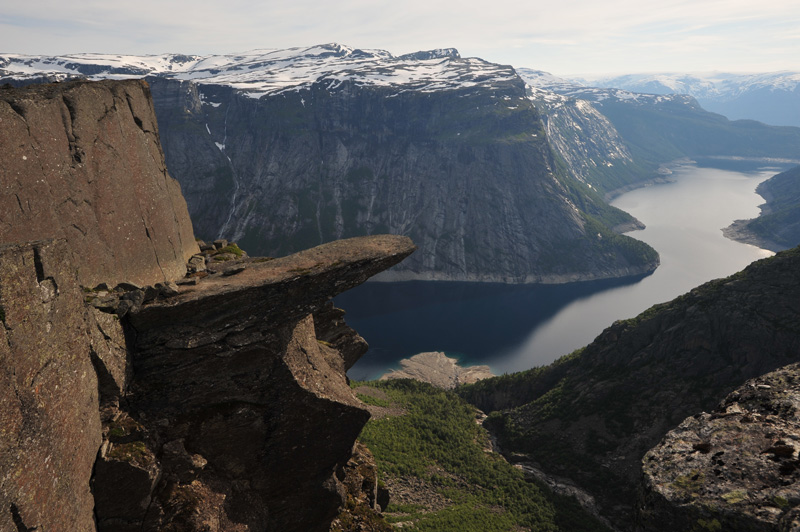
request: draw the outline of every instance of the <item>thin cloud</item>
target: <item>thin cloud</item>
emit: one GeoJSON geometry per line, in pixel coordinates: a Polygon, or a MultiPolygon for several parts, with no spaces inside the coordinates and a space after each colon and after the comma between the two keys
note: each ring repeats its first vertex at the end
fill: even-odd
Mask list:
{"type": "Polygon", "coordinates": [[[743,63],[800,70],[800,50],[792,50],[800,38],[800,2],[779,0],[663,0],[656,4],[634,0],[534,2],[516,1],[488,8],[484,1],[465,0],[456,5],[421,0],[395,1],[342,0],[334,3],[315,0],[277,1],[228,0],[224,3],[198,0],[159,1],[145,0],[135,4],[83,1],[71,2],[45,0],[37,2],[14,2],[0,17],[0,52],[57,54],[84,51],[137,54],[173,52],[202,54],[239,52],[259,48],[279,48],[337,42],[361,48],[381,48],[397,54],[439,47],[457,47],[463,55],[481,57],[495,62],[538,68],[561,74],[595,71],[685,70],[689,68],[733,69],[743,63]]]}

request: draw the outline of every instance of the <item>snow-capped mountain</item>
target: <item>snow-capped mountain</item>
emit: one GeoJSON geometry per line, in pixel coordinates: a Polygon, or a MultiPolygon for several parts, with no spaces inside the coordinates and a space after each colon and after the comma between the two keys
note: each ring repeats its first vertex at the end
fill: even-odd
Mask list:
{"type": "MultiPolygon", "coordinates": [[[[779,128],[753,122],[730,122],[719,109],[710,110],[690,94],[674,94],[662,86],[659,93],[636,92],[628,87],[640,90],[659,88],[646,83],[619,88],[590,86],[577,81],[560,78],[539,70],[516,68],[518,72],[530,87],[529,92],[548,118],[548,125],[556,121],[562,125],[558,129],[574,138],[587,137],[581,144],[589,147],[596,135],[585,135],[573,125],[586,120],[575,113],[590,106],[613,124],[613,128],[603,127],[607,131],[615,130],[639,162],[649,162],[651,166],[684,157],[724,156],[797,158],[800,153],[800,130],[793,128],[779,128]],[[585,102],[581,107],[575,102],[585,102]]],[[[762,87],[759,92],[754,89],[730,104],[743,104],[746,96],[754,100],[746,109],[752,114],[761,105],[772,105],[784,118],[800,111],[800,92],[788,92],[784,90],[792,87],[792,76],[782,77],[782,81],[764,76],[759,86],[754,78],[750,87],[762,87]],[[781,94],[787,99],[781,103],[781,94]]],[[[619,175],[624,152],[616,151],[617,157],[610,157],[614,152],[605,145],[606,140],[614,140],[612,144],[621,144],[609,135],[603,135],[602,149],[594,152],[615,166],[612,173],[602,180],[607,181],[619,175]]],[[[712,94],[711,79],[705,79],[705,94],[712,94]]],[[[557,139],[557,131],[550,130],[551,139],[557,139]]],[[[598,119],[593,119],[586,124],[598,125],[598,119]]],[[[673,80],[672,87],[678,87],[678,80],[673,80]]],[[[598,173],[589,164],[590,173],[598,173]]]]}
{"type": "Polygon", "coordinates": [[[310,47],[279,50],[256,50],[239,54],[199,56],[174,54],[139,56],[100,54],[76,54],[54,57],[0,54],[0,77],[65,79],[75,77],[87,77],[93,79],[116,79],[151,76],[233,87],[254,98],[289,90],[297,90],[323,80],[333,89],[346,80],[361,86],[383,87],[424,92],[479,86],[489,89],[517,78],[512,67],[489,63],[476,58],[461,58],[457,50],[449,48],[396,56],[382,50],[360,50],[334,43],[310,47]]]}
{"type": "Polygon", "coordinates": [[[770,73],[740,74],[715,72],[709,73],[666,73],[630,74],[621,76],[573,80],[577,83],[602,87],[611,87],[654,94],[681,94],[693,96],[707,110],[725,115],[731,119],[753,119],[775,125],[787,125],[800,126],[800,72],[783,71],[770,73]]]}
{"type": "Polygon", "coordinates": [[[597,103],[607,100],[625,101],[634,104],[654,104],[679,101],[688,105],[692,104],[692,98],[687,98],[678,93],[637,90],[624,87],[597,85],[590,85],[577,80],[571,80],[558,77],[546,72],[527,68],[516,68],[517,73],[533,88],[539,91],[549,92],[566,97],[579,99],[597,103]]]}

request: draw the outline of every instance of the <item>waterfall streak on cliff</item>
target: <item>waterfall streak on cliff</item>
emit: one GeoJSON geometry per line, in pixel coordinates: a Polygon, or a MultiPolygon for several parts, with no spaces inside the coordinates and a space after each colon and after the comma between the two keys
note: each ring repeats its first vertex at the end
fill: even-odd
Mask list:
{"type": "Polygon", "coordinates": [[[239,188],[239,179],[238,181],[235,168],[229,155],[225,152],[227,140],[227,124],[229,107],[227,108],[225,119],[223,140],[221,150],[226,157],[230,165],[232,178],[234,183],[234,189],[232,197],[230,210],[228,216],[219,233],[219,238],[223,238],[226,234],[233,216],[236,210],[236,200],[239,188]]]}

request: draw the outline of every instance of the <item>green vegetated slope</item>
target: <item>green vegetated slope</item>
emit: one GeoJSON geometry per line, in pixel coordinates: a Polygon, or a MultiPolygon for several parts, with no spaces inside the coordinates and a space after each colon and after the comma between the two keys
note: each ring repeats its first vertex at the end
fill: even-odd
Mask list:
{"type": "Polygon", "coordinates": [[[604,526],[583,511],[573,499],[554,495],[547,489],[533,482],[526,481],[521,470],[514,468],[498,455],[488,451],[490,437],[476,421],[476,409],[451,392],[435,388],[427,384],[409,380],[397,380],[362,383],[354,383],[362,400],[369,404],[388,409],[386,417],[373,416],[359,437],[375,456],[383,482],[389,487],[392,499],[384,514],[389,522],[402,526],[403,530],[452,532],[549,531],[593,531],[606,530],[604,526]]]}
{"type": "Polygon", "coordinates": [[[497,435],[504,451],[526,453],[549,473],[570,478],[596,497],[606,515],[623,528],[631,525],[642,456],[670,430],[688,416],[712,409],[725,395],[747,380],[800,359],[800,247],[754,263],[737,275],[709,282],[670,302],[657,305],[633,319],[614,323],[587,347],[546,367],[485,380],[459,389],[458,394],[490,414],[485,425],[497,435]]]}
{"type": "Polygon", "coordinates": [[[773,242],[784,248],[788,248],[800,244],[800,165],[775,176],[761,183],[756,191],[767,199],[766,207],[762,215],[747,223],[747,229],[759,237],[773,242]]]}
{"type": "Polygon", "coordinates": [[[731,121],[721,115],[706,111],[691,97],[673,97],[660,99],[656,102],[639,103],[632,100],[608,99],[596,104],[599,111],[610,120],[635,157],[643,161],[661,163],[682,157],[716,156],[763,157],[777,157],[796,158],[800,152],[800,128],[771,126],[750,120],[731,121]]]}

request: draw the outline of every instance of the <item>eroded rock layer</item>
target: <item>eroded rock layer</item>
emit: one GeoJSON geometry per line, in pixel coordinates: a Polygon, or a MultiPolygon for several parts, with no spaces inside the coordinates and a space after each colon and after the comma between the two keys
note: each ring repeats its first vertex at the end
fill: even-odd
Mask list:
{"type": "Polygon", "coordinates": [[[108,416],[108,443],[101,452],[97,483],[119,489],[119,478],[126,478],[125,488],[97,508],[102,530],[164,530],[177,529],[313,531],[326,529],[346,500],[347,490],[338,475],[351,457],[354,441],[370,416],[348,387],[344,371],[365,351],[365,342],[341,321],[341,313],[329,308],[330,298],[403,259],[415,249],[409,238],[398,236],[377,236],[338,241],[275,260],[249,259],[193,284],[182,284],[170,298],[159,298],[132,309],[127,315],[132,343],[132,377],[120,407],[108,416]],[[315,320],[332,341],[318,339],[315,320]]]}
{"type": "Polygon", "coordinates": [[[66,242],[45,241],[25,244],[0,246],[0,530],[65,530],[94,531],[93,512],[94,503],[90,487],[90,476],[101,438],[97,380],[89,354],[91,317],[84,306],[66,242]]]}
{"type": "Polygon", "coordinates": [[[148,85],[141,81],[120,82],[85,82],[45,85],[21,89],[4,88],[0,90],[0,242],[21,242],[49,238],[66,238],[81,285],[92,286],[102,281],[113,285],[120,281],[148,284],[178,278],[184,274],[186,261],[197,250],[186,205],[177,182],[167,174],[148,85]]]}

